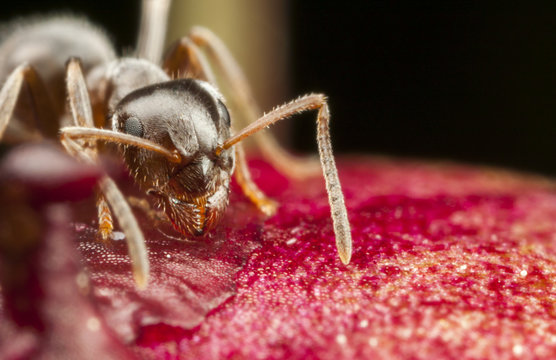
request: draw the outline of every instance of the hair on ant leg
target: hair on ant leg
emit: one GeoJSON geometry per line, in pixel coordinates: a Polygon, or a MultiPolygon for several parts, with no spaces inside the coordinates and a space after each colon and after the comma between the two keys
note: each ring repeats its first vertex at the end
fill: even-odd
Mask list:
{"type": "MultiPolygon", "coordinates": [[[[102,32],[80,20],[68,18],[52,18],[32,21],[20,27],[0,45],[0,54],[6,58],[0,66],[0,76],[6,80],[0,92],[0,136],[10,137],[19,134],[33,139],[38,131],[43,137],[52,137],[53,129],[59,129],[61,143],[68,153],[85,162],[98,163],[99,142],[116,144],[136,183],[162,209],[177,231],[187,238],[205,234],[217,225],[228,204],[231,178],[234,174],[242,191],[259,210],[270,217],[279,205],[263,193],[252,180],[240,142],[254,134],[264,156],[279,170],[292,177],[310,176],[320,165],[325,179],[339,257],[344,264],[349,264],[352,250],[350,226],[332,151],[329,130],[330,114],[325,96],[320,94],[305,95],[279,107],[262,116],[243,73],[224,44],[209,30],[197,27],[175,44],[162,60],[161,55],[170,1],[144,0],[136,58],[127,57],[117,58],[111,45],[102,32]],[[317,140],[321,165],[311,160],[293,157],[281,148],[271,135],[260,131],[278,121],[308,110],[317,110],[317,140]],[[209,63],[214,65],[226,84],[233,89],[230,100],[250,124],[235,132],[224,98],[215,85],[215,77],[209,63]],[[20,65],[12,68],[1,65],[10,62],[15,49],[28,56],[20,65]],[[33,52],[39,42],[50,44],[51,54],[33,52]],[[32,104],[25,113],[23,104],[32,104]],[[73,126],[64,126],[67,118],[73,126]],[[20,92],[24,86],[31,91],[20,92]]],[[[139,287],[146,287],[149,275],[149,263],[143,234],[127,201],[112,179],[105,175],[98,183],[99,234],[104,239],[109,239],[113,228],[112,212],[126,237],[135,280],[139,287]]]]}

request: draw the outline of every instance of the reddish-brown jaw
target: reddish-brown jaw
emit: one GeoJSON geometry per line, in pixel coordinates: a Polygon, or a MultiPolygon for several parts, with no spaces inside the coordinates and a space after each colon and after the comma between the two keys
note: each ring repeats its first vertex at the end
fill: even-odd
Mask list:
{"type": "Polygon", "coordinates": [[[170,199],[174,206],[171,206],[172,210],[180,207],[181,211],[172,211],[175,216],[171,216],[170,218],[176,230],[185,235],[190,235],[200,236],[204,234],[206,230],[207,230],[213,226],[212,222],[207,224],[207,211],[208,213],[206,197],[194,198],[192,202],[186,202],[178,200],[174,198],[170,199]]]}
{"type": "Polygon", "coordinates": [[[161,197],[165,211],[172,223],[175,229],[185,236],[201,236],[214,228],[225,211],[228,203],[228,186],[221,186],[218,190],[213,193],[181,200],[174,197],[161,197]]]}

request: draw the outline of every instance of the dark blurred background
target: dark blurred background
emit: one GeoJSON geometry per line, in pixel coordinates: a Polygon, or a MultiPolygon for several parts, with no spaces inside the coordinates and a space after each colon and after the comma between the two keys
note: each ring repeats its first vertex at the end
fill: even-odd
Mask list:
{"type": "MultiPolygon", "coordinates": [[[[286,67],[290,75],[285,100],[307,92],[323,92],[329,96],[332,115],[333,142],[337,152],[382,154],[416,158],[445,159],[513,168],[555,176],[556,170],[556,2],[545,1],[524,5],[485,3],[470,1],[431,1],[417,2],[304,0],[285,3],[285,40],[275,39],[289,51],[286,67]]],[[[2,6],[0,20],[4,21],[20,15],[62,9],[72,9],[89,17],[106,28],[112,34],[118,49],[130,49],[134,46],[138,24],[139,4],[135,1],[37,1],[14,2],[2,6]]],[[[293,129],[292,145],[299,151],[315,150],[313,114],[291,122],[293,129]]]]}
{"type": "MultiPolygon", "coordinates": [[[[488,5],[465,1],[417,1],[407,4],[382,1],[351,2],[293,1],[292,6],[293,75],[295,92],[303,92],[315,89],[329,93],[334,118],[335,144],[338,150],[352,152],[364,151],[416,157],[458,159],[462,161],[498,165],[555,175],[556,169],[556,2],[538,2],[536,6],[488,5]],[[341,133],[335,132],[341,126],[341,133]]],[[[303,128],[297,143],[311,131],[303,128]]]]}

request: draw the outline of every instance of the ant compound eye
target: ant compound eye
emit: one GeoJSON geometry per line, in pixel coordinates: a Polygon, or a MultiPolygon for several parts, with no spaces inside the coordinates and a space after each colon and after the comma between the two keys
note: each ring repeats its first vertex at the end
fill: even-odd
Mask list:
{"type": "Polygon", "coordinates": [[[138,137],[143,137],[144,133],[143,125],[142,124],[136,117],[132,116],[125,120],[125,132],[128,134],[138,137]]]}
{"type": "Polygon", "coordinates": [[[223,121],[223,122],[227,127],[231,126],[230,116],[226,106],[222,101],[218,100],[217,104],[220,117],[223,121]]]}

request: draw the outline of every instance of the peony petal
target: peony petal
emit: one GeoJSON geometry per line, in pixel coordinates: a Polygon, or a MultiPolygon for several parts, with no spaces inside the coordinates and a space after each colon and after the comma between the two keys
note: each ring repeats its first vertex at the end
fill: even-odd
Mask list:
{"type": "Polygon", "coordinates": [[[80,258],[73,241],[73,233],[69,230],[70,214],[68,205],[57,203],[68,199],[82,198],[90,194],[93,186],[100,175],[98,169],[80,164],[59,150],[42,144],[20,147],[9,153],[1,162],[0,185],[0,230],[0,276],[2,295],[0,306],[0,359],[25,359],[30,358],[53,359],[130,359],[135,357],[106,325],[101,315],[87,294],[89,290],[87,276],[80,268],[79,262],[80,258]]]}
{"type": "MultiPolygon", "coordinates": [[[[94,201],[88,200],[75,207],[73,229],[91,279],[91,299],[83,296],[73,280],[80,272],[66,240],[48,240],[39,265],[26,263],[25,267],[40,275],[39,283],[46,292],[31,309],[38,314],[29,323],[39,319],[49,329],[47,339],[63,336],[63,342],[47,341],[5,319],[12,311],[8,302],[0,306],[0,340],[0,354],[56,353],[53,349],[72,349],[74,355],[85,349],[80,341],[87,332],[87,319],[94,315],[99,321],[99,340],[89,344],[100,353],[110,350],[122,357],[131,356],[121,345],[122,340],[141,358],[164,359],[260,359],[423,358],[446,359],[502,358],[553,359],[556,352],[556,183],[544,179],[497,170],[444,164],[428,164],[361,157],[339,160],[339,170],[352,226],[354,247],[351,265],[343,266],[337,256],[324,183],[319,177],[300,182],[289,181],[260,160],[252,160],[253,178],[265,192],[282,203],[277,215],[265,220],[234,186],[230,206],[220,227],[203,238],[180,240],[167,225],[156,225],[140,211],[135,211],[146,235],[152,269],[150,286],[141,292],[134,286],[125,241],[116,241],[107,246],[96,241],[94,201]],[[65,265],[43,267],[63,255],[65,265]],[[63,322],[69,313],[72,323],[63,322]]],[[[47,224],[44,236],[55,231],[57,239],[66,239],[61,219],[47,224]]],[[[123,185],[125,193],[137,195],[132,184],[123,185]]]]}
{"type": "MultiPolygon", "coordinates": [[[[237,295],[213,312],[195,329],[186,331],[161,325],[145,327],[136,345],[140,354],[157,358],[202,359],[238,358],[243,359],[372,358],[395,359],[424,358],[431,359],[474,358],[552,358],[556,352],[556,291],[555,285],[556,195],[554,182],[499,171],[456,166],[362,159],[341,162],[340,170],[354,233],[354,255],[351,265],[343,266],[335,253],[331,224],[321,179],[292,184],[286,191],[273,193],[282,203],[279,213],[263,226],[262,246],[253,252],[247,265],[236,277],[237,295]]],[[[258,182],[264,186],[277,174],[257,161],[258,182]]]]}

